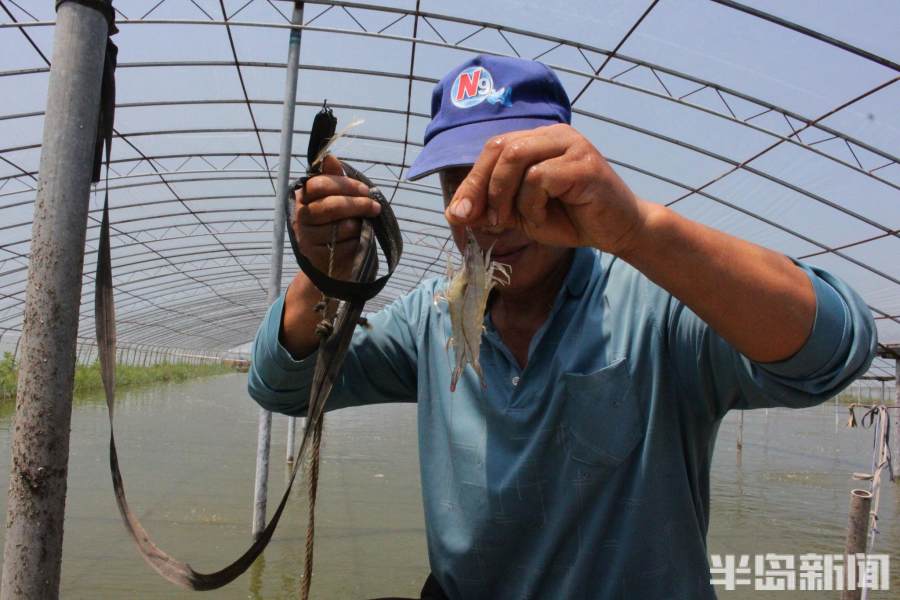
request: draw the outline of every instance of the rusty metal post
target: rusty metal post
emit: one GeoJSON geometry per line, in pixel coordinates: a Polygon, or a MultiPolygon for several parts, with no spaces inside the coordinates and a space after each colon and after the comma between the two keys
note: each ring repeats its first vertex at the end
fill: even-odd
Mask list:
{"type": "Polygon", "coordinates": [[[840,600],[859,600],[861,596],[861,590],[855,573],[850,574],[850,566],[856,564],[855,560],[850,562],[849,556],[866,552],[867,544],[871,502],[873,496],[870,491],[855,488],[851,493],[851,498],[845,554],[845,585],[840,600]],[[854,589],[846,589],[850,587],[854,589]]]}
{"type": "Polygon", "coordinates": [[[59,6],[55,28],[39,170],[39,180],[34,209],[23,334],[23,349],[18,378],[17,409],[13,431],[7,512],[7,529],[0,596],[7,600],[58,599],[60,577],[76,340],[80,303],[89,196],[94,161],[108,25],[105,16],[93,7],[69,1],[59,6]]]}

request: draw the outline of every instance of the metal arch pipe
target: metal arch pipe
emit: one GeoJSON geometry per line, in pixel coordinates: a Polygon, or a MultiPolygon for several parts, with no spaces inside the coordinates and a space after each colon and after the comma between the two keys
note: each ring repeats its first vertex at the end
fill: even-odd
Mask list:
{"type": "MultiPolygon", "coordinates": [[[[201,331],[207,326],[203,323],[198,323],[193,314],[186,314],[182,318],[167,322],[165,326],[157,325],[184,335],[189,334],[194,327],[201,331]]],[[[217,310],[221,320],[226,323],[229,316],[247,314],[249,308],[256,308],[256,306],[246,306],[243,310],[235,309],[228,311],[218,310],[214,304],[210,304],[208,299],[199,299],[179,306],[183,309],[190,309],[207,307],[211,310],[217,310]]],[[[157,321],[164,317],[169,312],[164,309],[158,309],[154,311],[136,311],[124,318],[123,326],[137,319],[153,319],[157,321]]],[[[245,289],[233,295],[234,298],[242,300],[245,304],[250,301],[262,308],[267,308],[267,305],[262,302],[258,293],[245,289]]],[[[405,291],[405,287],[395,286],[391,289],[405,291]]],[[[413,284],[412,279],[406,278],[402,283],[413,284]]],[[[130,329],[123,327],[123,334],[131,333],[130,329]]],[[[243,331],[231,330],[235,333],[243,335],[243,331]]],[[[231,279],[236,279],[237,275],[234,275],[231,279]]],[[[432,274],[439,275],[434,270],[432,274]]],[[[258,313],[253,317],[258,319],[258,313]]]]}
{"type": "MultiPolygon", "coordinates": [[[[165,324],[160,323],[159,315],[136,314],[122,320],[124,334],[129,334],[134,330],[126,325],[134,325],[135,329],[152,328],[163,330],[177,338],[195,339],[202,336],[204,326],[191,319],[185,321],[183,326],[181,320],[171,324],[165,324]]],[[[258,293],[243,292],[234,297],[245,299],[248,308],[242,311],[234,310],[228,313],[221,313],[220,320],[224,323],[229,323],[235,320],[242,323],[245,316],[249,322],[258,322],[260,316],[268,306],[260,300],[258,293]]],[[[128,336],[134,339],[139,339],[144,342],[161,341],[166,338],[159,336],[128,336]]],[[[210,347],[228,347],[233,344],[227,339],[222,339],[219,345],[210,347]]],[[[403,292],[403,288],[394,285],[392,292],[403,292]]],[[[196,302],[197,307],[205,305],[201,302],[196,302]]],[[[247,336],[245,331],[240,339],[247,336]]],[[[208,301],[205,306],[209,306],[208,301]]]]}
{"type": "MultiPolygon", "coordinates": [[[[147,161],[156,161],[165,159],[197,157],[247,157],[252,159],[258,156],[276,156],[270,152],[208,152],[206,153],[171,154],[152,155],[146,158],[141,157],[119,158],[111,160],[109,164],[114,165],[126,163],[139,163],[147,161]]],[[[408,165],[381,160],[374,160],[363,157],[352,157],[348,156],[343,158],[349,162],[400,168],[408,165]]],[[[133,178],[167,176],[178,175],[179,171],[170,171],[162,172],[158,171],[153,173],[142,173],[131,176],[111,176],[110,181],[133,178]]],[[[38,172],[24,171],[21,167],[15,166],[24,173],[17,175],[5,175],[0,177],[0,181],[28,176],[34,179],[38,172]]],[[[0,149],[0,154],[21,149],[35,149],[40,148],[40,144],[33,144],[26,147],[0,149]]],[[[26,193],[33,190],[22,190],[0,194],[0,198],[26,193]]],[[[427,186],[419,182],[408,182],[412,186],[419,186],[434,189],[439,189],[435,186],[427,186]]],[[[165,185],[163,181],[131,185],[165,185]]],[[[299,154],[291,154],[292,158],[304,158],[299,154]]],[[[261,173],[265,171],[261,168],[251,172],[261,173]]],[[[220,172],[227,174],[236,171],[228,171],[224,169],[220,172]]],[[[177,184],[180,180],[173,180],[165,181],[177,184]]],[[[126,186],[109,187],[109,189],[118,189],[126,186]]],[[[127,139],[128,133],[125,137],[119,139],[127,139]]],[[[102,187],[98,189],[106,189],[102,187]]]]}
{"type": "Polygon", "coordinates": [[[900,71],[900,65],[888,59],[819,32],[769,13],[741,4],[732,0],[712,0],[712,1],[737,11],[742,12],[785,28],[838,48],[842,50],[896,71],[900,71]]]}
{"type": "MultiPolygon", "coordinates": [[[[833,251],[826,246],[809,238],[788,230],[779,224],[760,217],[756,215],[748,214],[749,215],[771,226],[778,228],[803,240],[809,243],[817,246],[828,252],[833,251]]],[[[747,214],[744,209],[732,205],[723,200],[704,192],[699,192],[703,196],[747,214]]],[[[685,189],[690,189],[689,187],[676,181],[666,178],[662,178],[657,175],[656,177],[667,182],[685,189]]],[[[652,175],[633,165],[617,162],[621,166],[652,175]]],[[[857,263],[860,267],[871,271],[872,269],[866,265],[857,263]]],[[[853,262],[852,257],[843,257],[853,262]]],[[[839,252],[838,256],[843,256],[839,252]]]]}
{"type": "MultiPolygon", "coordinates": [[[[492,23],[485,23],[444,14],[415,11],[392,7],[364,5],[350,2],[323,2],[323,4],[409,15],[417,14],[436,20],[469,25],[517,34],[574,48],[580,51],[584,50],[620,60],[693,82],[762,106],[808,124],[810,119],[757,98],[688,74],[602,48],[536,32],[492,23]]],[[[159,24],[177,24],[277,28],[296,28],[311,31],[387,39],[412,43],[412,39],[406,36],[398,36],[381,33],[331,28],[321,28],[290,24],[225,20],[146,19],[125,21],[122,25],[159,24]]],[[[840,41],[810,30],[800,31],[803,27],[781,19],[779,24],[840,48],[849,52],[877,62],[884,59],[840,41]]],[[[883,155],[881,151],[820,124],[820,129],[852,142],[871,152],[883,155]]],[[[436,42],[429,40],[415,40],[418,44],[474,51],[484,51],[460,46],[462,40],[454,44],[436,42]]],[[[9,27],[30,27],[51,25],[52,21],[30,23],[0,24],[0,28],[9,27]]],[[[21,70],[0,72],[0,77],[46,71],[46,69],[19,69],[21,70]]],[[[245,61],[240,63],[249,66],[274,66],[270,63],[252,63],[245,61]]],[[[767,20],[774,22],[779,18],[761,12],[767,20]]],[[[599,79],[597,74],[582,72],[583,76],[599,79]]],[[[896,69],[896,65],[889,62],[889,67],[896,69]]],[[[897,158],[891,158],[892,162],[897,162],[897,158]]],[[[142,63],[146,67],[152,63],[142,63]]]]}
{"type": "MultiPolygon", "coordinates": [[[[744,213],[771,226],[778,228],[807,242],[817,246],[828,252],[833,252],[834,250],[816,241],[792,231],[779,224],[750,213],[723,200],[704,192],[698,192],[703,196],[744,213]]],[[[650,173],[638,167],[617,161],[611,161],[616,164],[646,174],[651,175],[659,179],[680,187],[687,189],[691,188],[679,182],[650,173]]],[[[860,267],[871,270],[871,268],[864,264],[859,264],[860,267]]],[[[851,257],[847,260],[853,260],[851,257]]]]}
{"type": "MultiPolygon", "coordinates": [[[[698,85],[716,90],[780,113],[804,123],[810,123],[811,119],[769,102],[698,77],[667,67],[601,48],[534,32],[492,23],[483,23],[435,13],[419,12],[422,16],[449,22],[459,23],[513,33],[603,55],[689,81],[698,85]]],[[[290,25],[275,23],[231,21],[205,21],[170,19],[131,21],[122,24],[138,25],[143,24],[171,24],[220,25],[273,28],[295,28],[290,25]]],[[[309,31],[385,39],[413,43],[413,38],[365,31],[303,26],[298,28],[309,31]]],[[[821,130],[847,140],[869,151],[883,156],[897,162],[898,158],[887,155],[883,151],[823,125],[817,125],[821,130]]],[[[436,47],[491,54],[500,54],[496,52],[454,44],[416,39],[415,43],[436,47]]],[[[181,62],[175,65],[171,62],[157,61],[153,62],[127,63],[123,66],[147,67],[152,66],[191,66],[197,62],[181,62]]],[[[592,79],[615,83],[592,72],[585,72],[559,67],[553,67],[592,79]]],[[[285,67],[281,64],[261,61],[241,61],[240,65],[260,67],[285,67]]],[[[331,70],[337,72],[354,72],[350,69],[317,65],[304,65],[303,69],[316,70],[331,70]]],[[[370,70],[359,74],[398,78],[407,78],[404,74],[370,70]]],[[[384,12],[402,12],[408,16],[413,15],[415,11],[404,9],[389,10],[385,7],[370,7],[369,10],[380,10],[384,12]]],[[[227,61],[204,61],[203,65],[218,66],[228,66],[227,61]]],[[[415,77],[416,81],[435,82],[433,78],[415,77]]],[[[18,72],[0,72],[0,77],[7,73],[19,74],[18,72]]],[[[640,88],[631,88],[637,91],[649,92],[640,88]]],[[[699,106],[688,103],[683,104],[695,108],[699,106]]],[[[353,3],[343,3],[347,7],[353,3]]]]}
{"type": "MultiPolygon", "coordinates": [[[[141,320],[137,321],[129,319],[123,324],[131,324],[138,330],[145,332],[144,336],[134,337],[148,343],[172,344],[174,340],[195,340],[198,336],[193,332],[201,327],[194,325],[179,327],[162,326],[157,318],[147,321],[141,320]],[[163,329],[162,333],[151,335],[145,335],[151,329],[163,329]]],[[[209,347],[220,347],[229,348],[252,339],[254,333],[259,322],[259,317],[267,306],[258,300],[258,295],[249,294],[251,300],[257,300],[252,306],[248,306],[249,310],[241,312],[235,312],[222,317],[222,321],[229,323],[247,324],[247,329],[244,335],[227,340],[216,346],[205,346],[209,347]]],[[[398,287],[395,292],[402,291],[398,287]]]]}
{"type": "MultiPolygon", "coordinates": [[[[689,150],[712,159],[723,162],[737,169],[741,169],[823,204],[861,221],[872,227],[890,233],[889,229],[876,221],[825,198],[790,183],[780,178],[720,154],[663,134],[629,123],[606,117],[587,111],[576,109],[575,112],[593,119],[630,130],[689,150]]],[[[197,211],[192,210],[191,214],[195,215],[210,211],[197,211]]],[[[185,199],[178,197],[179,202],[183,203],[185,199]]],[[[123,221],[119,223],[126,223],[130,221],[123,221]]],[[[395,143],[401,143],[398,139],[395,143]]],[[[184,130],[188,132],[193,130],[184,130]]]]}
{"type": "MultiPolygon", "coordinates": [[[[154,285],[154,291],[165,292],[153,295],[138,295],[123,289],[125,285],[144,283],[166,277],[178,276],[181,272],[177,273],[166,273],[159,275],[147,275],[146,277],[130,279],[120,284],[119,290],[129,294],[139,302],[161,297],[166,297],[172,293],[180,293],[171,291],[178,288],[166,288],[154,285]]],[[[411,251],[406,253],[410,256],[400,264],[420,270],[420,264],[428,264],[436,257],[411,251]]],[[[178,267],[197,262],[196,253],[198,246],[185,246],[174,249],[185,249],[194,251],[174,256],[174,258],[189,257],[188,260],[178,261],[173,261],[174,265],[178,267]]],[[[249,246],[242,248],[243,252],[239,256],[248,258],[268,256],[268,253],[262,252],[265,248],[261,246],[249,246]],[[250,252],[258,249],[261,252],[250,252]]],[[[119,276],[125,276],[146,271],[148,267],[144,266],[127,271],[121,271],[119,276]]],[[[152,258],[131,262],[127,266],[134,267],[158,260],[152,258]]],[[[198,267],[194,272],[201,272],[205,270],[222,268],[219,265],[209,267],[198,267]]],[[[212,256],[202,260],[221,260],[219,256],[212,256]]],[[[205,281],[221,281],[218,276],[205,281]]],[[[443,273],[437,269],[425,269],[437,273],[443,273]]],[[[119,305],[123,307],[128,306],[127,302],[119,305]]],[[[237,308],[244,308],[238,305],[233,305],[237,308]]],[[[214,321],[206,321],[208,325],[214,321]]]]}
{"type": "MultiPolygon", "coordinates": [[[[772,137],[779,143],[788,143],[846,168],[854,172],[894,189],[900,190],[900,185],[881,176],[875,174],[875,169],[867,170],[817,148],[813,145],[796,140],[791,136],[785,136],[749,122],[740,120],[699,105],[688,103],[682,100],[624,83],[612,81],[605,82],[643,93],[652,97],[674,102],[680,105],[690,107],[698,111],[736,123],[755,131],[772,137]]],[[[202,128],[198,129],[165,130],[130,132],[122,137],[134,137],[164,135],[185,135],[199,133],[241,133],[254,132],[253,128],[202,128]]],[[[349,134],[344,137],[402,145],[404,142],[383,137],[349,134]]],[[[33,177],[36,173],[17,167],[23,175],[8,175],[0,177],[0,181],[19,178],[25,175],[33,177]]],[[[38,144],[0,149],[0,153],[39,148],[38,144]]],[[[591,118],[598,119],[596,114],[586,110],[575,108],[573,113],[591,118]]],[[[130,158],[112,162],[140,162],[144,160],[130,158]]],[[[877,168],[881,169],[897,162],[881,154],[890,161],[877,168]]],[[[197,173],[230,173],[234,171],[197,171],[197,173]]],[[[422,146],[419,142],[406,140],[407,145],[422,146]]],[[[8,195],[27,193],[30,190],[19,190],[8,195]]],[[[185,173],[177,170],[164,173],[166,175],[185,173]]],[[[260,129],[261,132],[274,133],[274,129],[260,129]]],[[[178,157],[178,155],[163,157],[150,157],[154,159],[178,157]]],[[[189,158],[195,156],[206,156],[201,154],[183,155],[189,158]]],[[[142,185],[161,185],[161,183],[145,183],[142,185]]],[[[304,134],[309,132],[299,130],[294,133],[304,134]]],[[[350,163],[361,161],[347,158],[350,163]]],[[[143,173],[133,177],[147,177],[143,173]]],[[[598,120],[612,122],[611,118],[598,120]]],[[[623,122],[616,122],[624,126],[630,125],[623,122]]],[[[259,179],[268,179],[268,176],[260,176],[259,179]]],[[[554,67],[562,71],[567,70],[560,67],[554,67]]],[[[404,169],[403,164],[394,165],[404,169]]],[[[695,150],[688,144],[687,149],[695,150]]],[[[122,178],[112,177],[111,181],[122,178]]],[[[224,177],[211,180],[229,179],[224,177]]],[[[259,174],[264,171],[251,171],[259,174]]],[[[28,204],[29,200],[21,203],[28,204]]]]}
{"type": "MultiPolygon", "coordinates": [[[[207,327],[189,315],[164,325],[160,321],[168,312],[160,310],[148,313],[139,312],[122,319],[122,334],[131,339],[139,339],[144,342],[159,341],[163,336],[149,336],[145,331],[143,335],[132,335],[133,332],[139,332],[145,328],[153,328],[162,330],[175,338],[186,338],[191,339],[202,338],[212,340],[215,344],[206,344],[207,347],[230,347],[235,339],[241,340],[248,336],[248,331],[239,329],[233,326],[227,328],[235,335],[222,337],[214,337],[203,335],[207,327]]],[[[236,320],[232,317],[250,314],[249,321],[258,321],[259,317],[268,306],[259,297],[258,292],[244,291],[232,297],[244,300],[247,308],[242,311],[221,312],[220,320],[225,326],[236,320]]],[[[196,302],[187,308],[202,307],[212,310],[216,309],[215,305],[211,305],[207,302],[196,302]]],[[[405,292],[405,288],[395,286],[390,289],[397,294],[405,292]]],[[[415,282],[404,280],[408,286],[415,282]]],[[[252,337],[253,331],[249,331],[252,337]]],[[[241,323],[245,322],[237,319],[241,323]]]]}
{"type": "MultiPolygon", "coordinates": [[[[152,306],[139,314],[146,314],[157,312],[161,315],[179,314],[182,309],[197,304],[209,306],[211,310],[214,305],[210,301],[215,299],[207,296],[201,296],[196,300],[168,305],[164,307],[157,305],[155,301],[159,299],[191,292],[191,288],[184,282],[175,282],[174,286],[162,288],[155,295],[142,295],[132,294],[133,302],[120,302],[123,318],[131,316],[136,313],[124,311],[130,306],[136,304],[148,304],[152,306]]],[[[421,259],[407,259],[400,263],[402,266],[428,274],[439,275],[443,274],[443,270],[431,264],[435,257],[420,255],[421,259]]],[[[206,280],[210,282],[223,283],[230,283],[244,281],[239,278],[240,273],[236,271],[218,274],[206,280]]],[[[214,322],[200,319],[195,315],[183,315],[195,321],[199,321],[198,325],[207,327],[214,322]]],[[[223,308],[229,308],[233,311],[240,312],[247,308],[242,305],[236,305],[232,303],[223,308]]],[[[133,280],[128,283],[135,283],[151,281],[159,276],[152,276],[147,278],[133,280]]],[[[398,280],[407,283],[413,283],[413,280],[399,273],[398,280]]],[[[249,256],[268,256],[268,253],[261,252],[249,256]]],[[[87,319],[88,314],[84,313],[83,318],[87,319]]],[[[213,323],[218,325],[218,320],[213,323]]]]}

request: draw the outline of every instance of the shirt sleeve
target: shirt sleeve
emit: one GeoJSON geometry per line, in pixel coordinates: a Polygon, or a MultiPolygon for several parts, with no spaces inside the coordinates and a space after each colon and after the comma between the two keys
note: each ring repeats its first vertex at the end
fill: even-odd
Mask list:
{"type": "MultiPolygon", "coordinates": [[[[367,326],[357,326],[340,372],[327,404],[328,410],[351,406],[382,402],[412,402],[416,401],[417,320],[408,317],[422,301],[415,292],[390,305],[369,318],[367,326]]],[[[257,332],[253,345],[248,380],[248,394],[265,409],[293,416],[305,416],[317,353],[300,360],[294,359],[278,340],[285,300],[282,294],[268,310],[257,332]]]]}
{"type": "Polygon", "coordinates": [[[792,356],[782,361],[763,363],[750,360],[713,331],[710,326],[677,299],[671,298],[666,328],[671,357],[688,402],[695,404],[710,418],[719,419],[731,408],[746,409],[778,406],[796,408],[816,405],[836,395],[869,368],[876,350],[877,336],[872,314],[860,296],[842,281],[823,270],[795,261],[811,280],[816,296],[816,312],[813,327],[804,345],[792,356]]]}

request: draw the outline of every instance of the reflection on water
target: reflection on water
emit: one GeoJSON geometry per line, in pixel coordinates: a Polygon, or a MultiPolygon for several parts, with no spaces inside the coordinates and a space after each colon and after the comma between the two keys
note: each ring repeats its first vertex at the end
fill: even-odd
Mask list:
{"type": "MultiPolygon", "coordinates": [[[[123,392],[116,413],[121,462],[131,503],[159,544],[200,571],[218,569],[241,553],[249,543],[257,410],[245,394],[246,374],[232,374],[200,381],[123,392]]],[[[798,555],[806,553],[839,554],[843,548],[850,488],[861,486],[849,478],[850,473],[871,468],[872,432],[846,429],[844,408],[836,415],[833,403],[802,411],[751,411],[744,414],[743,451],[739,468],[735,448],[738,414],[731,414],[722,425],[713,465],[710,552],[754,555],[770,552],[798,555]]],[[[318,502],[314,598],[360,598],[417,594],[428,571],[417,458],[415,406],[385,405],[332,412],[327,414],[318,502]]],[[[118,518],[107,468],[107,422],[101,396],[80,398],[73,411],[69,484],[62,581],[62,598],[196,599],[198,594],[176,589],[151,572],[133,548],[118,518]]],[[[241,578],[210,598],[269,600],[296,597],[305,536],[305,491],[301,482],[265,555],[241,578]]],[[[880,530],[875,549],[900,560],[897,486],[885,482],[881,501],[880,530]]],[[[286,418],[276,417],[274,424],[270,502],[274,503],[284,488],[288,468],[283,464],[286,418]]],[[[801,592],[754,592],[751,587],[718,594],[731,600],[814,596],[801,592]]],[[[0,443],[8,453],[10,414],[0,407],[0,443]]],[[[8,454],[0,462],[0,508],[5,511],[8,454]]],[[[900,590],[900,561],[895,566],[892,587],[900,590]]],[[[870,595],[873,600],[889,599],[890,592],[870,595]]],[[[839,598],[838,594],[812,593],[817,598],[839,598]]]]}

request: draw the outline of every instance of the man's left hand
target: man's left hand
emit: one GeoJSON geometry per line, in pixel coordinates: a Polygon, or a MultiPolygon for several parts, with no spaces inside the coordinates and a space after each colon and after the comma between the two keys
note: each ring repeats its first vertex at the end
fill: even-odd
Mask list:
{"type": "Polygon", "coordinates": [[[643,201],[639,200],[589,141],[569,125],[559,124],[496,136],[487,142],[480,156],[468,175],[457,189],[445,213],[449,222],[454,225],[497,226],[516,226],[522,228],[529,237],[543,244],[568,247],[591,246],[615,254],[623,252],[644,223],[643,201]]]}

